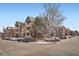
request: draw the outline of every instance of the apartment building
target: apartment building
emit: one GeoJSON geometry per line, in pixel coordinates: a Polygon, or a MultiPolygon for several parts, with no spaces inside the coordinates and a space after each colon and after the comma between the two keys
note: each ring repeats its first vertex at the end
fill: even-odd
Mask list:
{"type": "Polygon", "coordinates": [[[31,37],[32,35],[33,30],[34,31],[33,27],[34,21],[35,19],[32,17],[28,16],[26,20],[25,21],[24,29],[25,35],[25,37],[31,37]]]}
{"type": "Polygon", "coordinates": [[[3,32],[3,36],[6,37],[15,37],[16,33],[15,35],[16,31],[17,30],[13,27],[8,27],[2,30],[5,32],[3,32]]]}
{"type": "Polygon", "coordinates": [[[16,33],[15,37],[21,37],[25,34],[22,34],[24,30],[24,23],[17,21],[16,20],[15,27],[15,31],[16,29],[15,35],[16,33]]]}
{"type": "Polygon", "coordinates": [[[0,38],[2,38],[3,33],[1,31],[0,34],[0,38]]]}
{"type": "Polygon", "coordinates": [[[56,36],[62,36],[62,37],[66,35],[66,28],[63,26],[59,27],[57,27],[56,30],[56,36]]]}
{"type": "Polygon", "coordinates": [[[48,18],[43,17],[45,18],[41,18],[37,17],[35,18],[28,16],[25,21],[26,22],[22,22],[16,21],[15,26],[16,27],[8,27],[4,29],[3,28],[3,33],[4,35],[2,36],[7,37],[22,37],[20,38],[34,37],[36,39],[41,39],[45,37],[50,36],[50,34],[53,36],[58,36],[56,37],[60,36],[65,37],[63,36],[75,35],[79,35],[79,33],[76,31],[71,31],[70,29],[66,28],[63,26],[57,27],[56,29],[56,27],[52,29],[51,30],[47,19],[48,18]],[[37,20],[36,21],[36,19],[37,19],[37,20]]]}

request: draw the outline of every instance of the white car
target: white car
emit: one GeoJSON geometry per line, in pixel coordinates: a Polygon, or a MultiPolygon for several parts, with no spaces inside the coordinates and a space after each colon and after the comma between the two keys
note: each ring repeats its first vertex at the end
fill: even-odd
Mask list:
{"type": "Polygon", "coordinates": [[[16,38],[14,38],[10,37],[9,39],[13,41],[16,41],[16,38]]]}
{"type": "Polygon", "coordinates": [[[50,37],[44,39],[44,40],[49,42],[60,41],[61,39],[57,37],[52,36],[50,37]]]}
{"type": "Polygon", "coordinates": [[[22,41],[20,42],[24,41],[24,38],[16,38],[16,41],[22,41]]]}
{"type": "Polygon", "coordinates": [[[9,37],[3,37],[4,40],[9,40],[9,37]]]}

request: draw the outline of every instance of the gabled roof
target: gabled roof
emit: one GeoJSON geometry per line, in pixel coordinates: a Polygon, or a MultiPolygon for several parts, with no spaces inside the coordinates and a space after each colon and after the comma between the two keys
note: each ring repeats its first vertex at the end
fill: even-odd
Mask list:
{"type": "Polygon", "coordinates": [[[17,21],[16,21],[15,25],[20,24],[25,24],[23,22],[17,21]]]}
{"type": "Polygon", "coordinates": [[[29,16],[28,16],[25,21],[25,22],[30,21],[34,21],[34,18],[29,16]]]}

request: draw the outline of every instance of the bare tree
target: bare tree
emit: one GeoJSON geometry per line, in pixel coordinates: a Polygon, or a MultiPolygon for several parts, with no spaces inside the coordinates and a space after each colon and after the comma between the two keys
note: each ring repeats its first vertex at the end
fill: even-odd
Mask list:
{"type": "Polygon", "coordinates": [[[34,37],[37,37],[39,40],[41,38],[42,40],[43,38],[46,33],[46,27],[44,23],[43,22],[42,18],[41,18],[37,16],[35,19],[33,26],[34,32],[34,37]]]}
{"type": "Polygon", "coordinates": [[[44,5],[45,11],[43,14],[44,17],[48,17],[47,18],[49,22],[50,26],[56,26],[54,27],[61,25],[62,23],[62,22],[67,18],[63,16],[61,10],[59,9],[60,5],[58,4],[46,4],[44,5]]]}
{"type": "Polygon", "coordinates": [[[48,33],[50,34],[52,30],[55,30],[55,28],[61,25],[62,25],[63,21],[67,18],[64,16],[63,17],[61,10],[59,9],[60,5],[58,4],[54,4],[48,3],[50,4],[44,4],[44,11],[42,15],[44,17],[46,17],[49,23],[49,26],[47,26],[49,30],[48,33]]]}
{"type": "Polygon", "coordinates": [[[39,33],[35,35],[36,37],[38,35],[40,38],[39,34],[40,32],[42,36],[45,37],[49,37],[53,31],[55,37],[56,33],[56,28],[54,27],[56,27],[62,24],[62,23],[65,19],[65,18],[62,14],[62,13],[59,9],[59,5],[57,4],[45,4],[44,7],[45,9],[43,14],[41,15],[38,16],[40,17],[36,17],[35,20],[33,28],[34,28],[35,33],[39,33]]]}

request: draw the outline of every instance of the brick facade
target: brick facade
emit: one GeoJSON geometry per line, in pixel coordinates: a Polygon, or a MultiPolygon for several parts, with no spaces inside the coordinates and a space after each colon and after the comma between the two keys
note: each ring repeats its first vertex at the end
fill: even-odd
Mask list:
{"type": "MultiPolygon", "coordinates": [[[[35,34],[36,31],[38,31],[34,29],[35,24],[34,26],[35,22],[34,24],[35,18],[28,16],[23,24],[23,22],[16,21],[15,26],[16,27],[6,27],[8,28],[4,29],[3,34],[4,32],[4,37],[21,37],[26,38],[27,37],[31,37],[35,36],[36,37],[40,37],[38,38],[42,37],[42,34],[40,33],[35,34]]],[[[79,35],[79,33],[76,31],[72,31],[69,29],[64,27],[64,26],[60,26],[62,27],[59,27],[52,29],[50,33],[51,33],[51,35],[56,36],[62,36],[65,37],[63,36],[74,35],[79,35]]],[[[40,29],[44,28],[42,29],[44,29],[42,32],[45,36],[46,35],[48,34],[49,35],[48,33],[50,30],[49,28],[51,28],[47,25],[49,25],[47,20],[45,19],[47,18],[40,18],[42,22],[42,24],[43,24],[47,27],[45,28],[43,27],[41,28],[40,29]],[[44,32],[45,33],[43,33],[43,32],[44,32]],[[48,31],[48,32],[47,32],[47,31],[48,31]]],[[[40,23],[40,22],[39,21],[39,23],[40,23]]]]}

